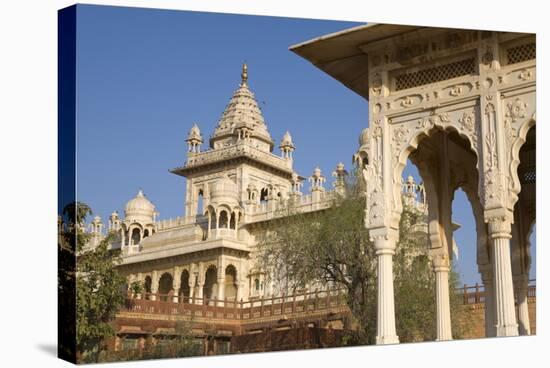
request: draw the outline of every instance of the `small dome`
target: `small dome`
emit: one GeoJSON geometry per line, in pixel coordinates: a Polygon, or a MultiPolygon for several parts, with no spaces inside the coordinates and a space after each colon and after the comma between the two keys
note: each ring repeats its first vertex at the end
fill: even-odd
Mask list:
{"type": "Polygon", "coordinates": [[[222,202],[226,199],[238,199],[238,191],[237,184],[226,175],[228,174],[224,174],[223,176],[214,183],[211,192],[211,198],[213,201],[222,202]]]}
{"type": "Polygon", "coordinates": [[[98,215],[96,215],[93,220],[94,223],[101,223],[101,217],[98,215]]]}
{"type": "Polygon", "coordinates": [[[198,140],[202,142],[202,138],[199,127],[198,127],[196,123],[195,123],[191,129],[190,129],[187,140],[198,140]]]}
{"type": "Polygon", "coordinates": [[[323,176],[321,174],[321,169],[318,167],[316,167],[313,172],[313,176],[319,177],[323,176]]]}
{"type": "Polygon", "coordinates": [[[411,183],[411,184],[415,183],[413,176],[409,175],[407,179],[407,183],[411,183]]]}
{"type": "Polygon", "coordinates": [[[361,131],[359,139],[359,145],[362,146],[366,144],[367,144],[369,137],[369,128],[367,127],[361,131]]]}
{"type": "Polygon", "coordinates": [[[290,134],[287,130],[283,137],[281,142],[280,147],[290,147],[294,148],[294,146],[291,135],[290,134]]]}
{"type": "Polygon", "coordinates": [[[126,205],[125,210],[125,214],[126,218],[141,217],[145,220],[150,218],[152,222],[154,211],[156,210],[154,204],[146,198],[141,188],[135,198],[131,199],[126,205]]]}

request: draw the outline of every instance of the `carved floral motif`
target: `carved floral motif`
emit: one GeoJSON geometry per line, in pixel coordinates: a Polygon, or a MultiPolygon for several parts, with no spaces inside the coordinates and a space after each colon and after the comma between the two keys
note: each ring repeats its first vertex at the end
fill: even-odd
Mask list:
{"type": "Polygon", "coordinates": [[[475,126],[475,117],[473,112],[464,112],[463,116],[457,121],[460,123],[461,130],[473,131],[475,126]]]}
{"type": "Polygon", "coordinates": [[[524,81],[530,80],[532,76],[532,72],[528,69],[524,69],[520,71],[518,75],[518,78],[524,81]]]}
{"type": "Polygon", "coordinates": [[[512,102],[508,102],[507,106],[506,104],[507,109],[506,116],[507,117],[511,118],[512,122],[516,122],[518,118],[524,118],[526,114],[526,110],[528,105],[519,98],[517,98],[512,102]]]}

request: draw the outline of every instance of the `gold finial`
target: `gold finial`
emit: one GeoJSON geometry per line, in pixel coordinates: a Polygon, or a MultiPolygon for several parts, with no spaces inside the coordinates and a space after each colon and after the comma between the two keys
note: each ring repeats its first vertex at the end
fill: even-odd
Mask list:
{"type": "Polygon", "coordinates": [[[247,65],[245,62],[242,67],[242,71],[241,76],[242,81],[241,84],[243,85],[247,84],[248,75],[247,70],[247,65]]]}

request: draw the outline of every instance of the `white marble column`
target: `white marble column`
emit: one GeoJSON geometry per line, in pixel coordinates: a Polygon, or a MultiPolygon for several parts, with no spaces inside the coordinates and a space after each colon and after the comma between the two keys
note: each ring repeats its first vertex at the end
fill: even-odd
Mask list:
{"type": "Polygon", "coordinates": [[[189,290],[189,303],[192,303],[193,297],[194,297],[195,287],[194,279],[193,275],[190,275],[189,278],[188,282],[189,290]]]}
{"type": "Polygon", "coordinates": [[[491,240],[493,255],[494,283],[495,288],[494,293],[495,297],[496,323],[496,336],[518,336],[518,328],[515,311],[510,250],[511,226],[510,221],[504,218],[498,217],[489,219],[489,236],[491,240]]]}
{"type": "Polygon", "coordinates": [[[378,297],[377,314],[377,329],[376,344],[395,344],[400,342],[396,334],[395,321],[394,293],[393,280],[393,256],[395,253],[395,240],[386,238],[387,236],[382,235],[374,237],[374,241],[377,259],[377,272],[378,297]]]}
{"type": "Polygon", "coordinates": [[[199,304],[204,304],[204,283],[199,279],[197,283],[197,296],[196,303],[199,304]]]}
{"type": "Polygon", "coordinates": [[[153,272],[152,270],[151,281],[151,291],[152,295],[151,296],[151,300],[153,301],[157,300],[157,296],[159,284],[159,278],[158,271],[154,270],[153,272]]]}
{"type": "Polygon", "coordinates": [[[223,277],[218,277],[217,282],[217,292],[218,306],[224,306],[225,292],[225,275],[221,276],[223,277]]]}
{"type": "Polygon", "coordinates": [[[449,257],[446,255],[437,255],[432,259],[433,267],[436,277],[436,341],[452,340],[452,334],[449,292],[449,280],[448,282],[450,268],[449,261],[449,257]]]}
{"type": "Polygon", "coordinates": [[[527,274],[522,274],[514,277],[515,292],[516,292],[518,308],[518,313],[519,335],[531,335],[530,326],[528,304],[528,283],[529,279],[527,274]]]}
{"type": "Polygon", "coordinates": [[[181,285],[181,272],[180,272],[178,267],[176,267],[174,272],[173,283],[173,295],[172,300],[175,304],[179,302],[179,293],[181,285]]]}
{"type": "Polygon", "coordinates": [[[494,281],[493,276],[492,265],[488,264],[480,267],[481,276],[484,287],[485,321],[485,337],[496,337],[495,320],[495,310],[494,287],[494,281]]]}

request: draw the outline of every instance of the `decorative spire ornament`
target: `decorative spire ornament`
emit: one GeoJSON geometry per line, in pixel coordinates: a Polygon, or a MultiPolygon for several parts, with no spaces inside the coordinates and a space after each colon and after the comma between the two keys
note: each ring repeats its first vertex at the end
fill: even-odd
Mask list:
{"type": "Polygon", "coordinates": [[[245,63],[243,63],[241,77],[241,86],[247,85],[248,75],[247,68],[247,64],[245,63]]]}

